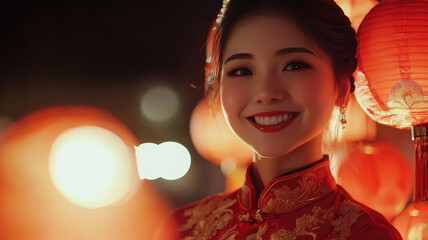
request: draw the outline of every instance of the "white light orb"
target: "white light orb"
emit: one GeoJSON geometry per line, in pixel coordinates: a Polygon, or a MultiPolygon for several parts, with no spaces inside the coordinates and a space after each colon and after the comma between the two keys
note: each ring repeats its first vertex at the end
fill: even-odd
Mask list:
{"type": "Polygon", "coordinates": [[[158,86],[151,88],[146,92],[142,98],[141,103],[141,111],[145,117],[152,121],[158,122],[162,122],[170,119],[176,115],[178,111],[179,107],[179,98],[176,92],[170,88],[165,86],[158,86]]]}
{"type": "Polygon", "coordinates": [[[190,168],[191,161],[191,157],[189,151],[182,145],[176,142],[164,142],[159,145],[163,160],[164,166],[162,173],[162,178],[169,180],[174,180],[178,179],[182,177],[187,173],[190,168]]]}
{"type": "Polygon", "coordinates": [[[118,136],[107,130],[97,127],[78,127],[64,132],[57,137],[52,146],[49,158],[49,168],[50,174],[55,186],[64,197],[77,205],[88,208],[97,208],[106,206],[114,203],[120,200],[130,191],[131,183],[131,156],[128,148],[124,142],[118,136]]]}
{"type": "Polygon", "coordinates": [[[158,145],[153,143],[144,143],[139,146],[135,148],[136,157],[137,161],[137,167],[140,179],[144,179],[153,180],[161,177],[162,173],[163,164],[158,145]]]}
{"type": "Polygon", "coordinates": [[[175,180],[184,176],[189,170],[191,163],[191,157],[189,151],[182,145],[176,142],[164,142],[159,145],[152,143],[144,143],[135,148],[138,172],[141,179],[146,179],[153,180],[161,177],[168,180],[175,180]]]}

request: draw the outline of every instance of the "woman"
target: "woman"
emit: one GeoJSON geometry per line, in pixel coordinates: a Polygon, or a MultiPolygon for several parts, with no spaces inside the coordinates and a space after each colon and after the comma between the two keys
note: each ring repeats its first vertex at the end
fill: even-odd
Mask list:
{"type": "Polygon", "coordinates": [[[345,124],[343,115],[349,94],[353,92],[352,74],[356,67],[355,51],[356,47],[355,33],[348,19],[333,0],[232,0],[225,2],[213,29],[214,45],[208,50],[206,90],[212,103],[220,99],[225,117],[233,132],[254,151],[254,160],[248,169],[244,186],[235,192],[216,195],[177,210],[174,215],[178,222],[181,237],[186,240],[195,239],[401,239],[399,234],[382,215],[356,201],[341,187],[336,184],[330,172],[328,156],[322,154],[323,132],[327,127],[334,108],[339,108],[341,112],[341,123],[345,124]]]}

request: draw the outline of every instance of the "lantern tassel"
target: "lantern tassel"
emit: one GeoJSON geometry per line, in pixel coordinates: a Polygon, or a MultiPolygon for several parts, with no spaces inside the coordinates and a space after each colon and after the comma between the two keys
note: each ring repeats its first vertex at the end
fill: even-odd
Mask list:
{"type": "Polygon", "coordinates": [[[419,202],[428,201],[428,137],[427,133],[428,123],[426,124],[420,125],[412,127],[412,140],[415,141],[415,176],[414,181],[415,179],[414,186],[414,199],[413,197],[414,202],[419,202]]]}

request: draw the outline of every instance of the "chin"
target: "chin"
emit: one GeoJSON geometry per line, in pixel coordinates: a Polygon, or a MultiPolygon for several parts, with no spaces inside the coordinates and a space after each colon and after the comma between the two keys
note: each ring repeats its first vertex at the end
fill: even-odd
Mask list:
{"type": "Polygon", "coordinates": [[[292,148],[288,149],[285,152],[284,149],[286,148],[281,148],[269,146],[263,147],[257,147],[251,146],[253,152],[260,156],[264,158],[278,158],[283,156],[287,154],[293,150],[292,148]]]}

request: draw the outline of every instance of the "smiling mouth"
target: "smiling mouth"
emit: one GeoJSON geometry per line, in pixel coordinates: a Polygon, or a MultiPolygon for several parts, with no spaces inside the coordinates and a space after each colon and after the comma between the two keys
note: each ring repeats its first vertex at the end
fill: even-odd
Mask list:
{"type": "Polygon", "coordinates": [[[265,132],[274,132],[279,131],[283,129],[292,123],[294,120],[300,113],[296,112],[262,112],[264,113],[259,113],[251,116],[247,118],[252,124],[254,126],[259,130],[265,132]]]}

